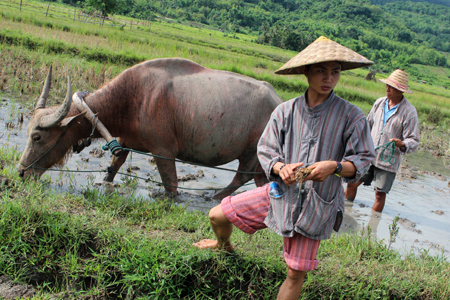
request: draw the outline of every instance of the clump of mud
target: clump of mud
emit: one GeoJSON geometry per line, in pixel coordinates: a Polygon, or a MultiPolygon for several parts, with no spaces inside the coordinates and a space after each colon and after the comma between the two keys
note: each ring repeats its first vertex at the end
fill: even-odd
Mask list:
{"type": "Polygon", "coordinates": [[[419,234],[422,234],[422,231],[418,229],[414,228],[416,227],[416,223],[413,222],[406,218],[400,218],[398,222],[401,225],[408,230],[415,232],[419,234]]]}
{"type": "Polygon", "coordinates": [[[136,166],[128,166],[127,171],[129,173],[133,172],[134,171],[139,171],[140,169],[140,167],[136,166]]]}
{"type": "Polygon", "coordinates": [[[409,167],[406,163],[405,165],[401,164],[396,175],[396,180],[404,181],[405,180],[417,179],[418,178],[417,174],[424,175],[428,175],[434,177],[439,180],[444,181],[448,180],[447,179],[446,177],[439,173],[437,173],[431,170],[429,171],[423,171],[419,170],[414,171],[413,168],[409,167]]]}
{"type": "Polygon", "coordinates": [[[201,170],[199,170],[197,174],[194,174],[190,173],[184,176],[178,176],[178,182],[185,182],[189,181],[196,180],[199,178],[201,178],[205,177],[204,172],[201,170]]]}
{"type": "Polygon", "coordinates": [[[1,276],[0,279],[0,299],[10,300],[15,299],[29,298],[33,297],[36,293],[32,286],[24,284],[17,284],[12,281],[9,277],[5,276],[1,276]]]}
{"type": "Polygon", "coordinates": [[[396,176],[396,180],[404,181],[405,180],[417,179],[417,174],[414,173],[407,165],[403,165],[401,164],[397,172],[396,176]]]}
{"type": "Polygon", "coordinates": [[[91,155],[96,158],[102,158],[104,155],[105,151],[102,150],[97,148],[92,149],[89,153],[91,155]]]}
{"type": "Polygon", "coordinates": [[[312,172],[312,169],[311,169],[304,167],[305,168],[300,168],[295,171],[295,176],[296,180],[297,180],[301,183],[305,180],[308,175],[312,172]]]}

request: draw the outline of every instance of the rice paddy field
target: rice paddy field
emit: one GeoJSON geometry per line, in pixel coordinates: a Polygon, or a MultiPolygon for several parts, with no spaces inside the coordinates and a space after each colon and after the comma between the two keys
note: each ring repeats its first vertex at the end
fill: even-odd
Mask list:
{"type": "MultiPolygon", "coordinates": [[[[282,98],[286,100],[302,94],[306,87],[305,78],[301,76],[281,76],[273,73],[297,53],[255,43],[256,37],[247,36],[240,34],[226,34],[217,30],[183,25],[172,22],[154,21],[148,26],[125,28],[95,25],[75,21],[70,18],[54,18],[9,7],[2,6],[0,25],[0,35],[2,55],[2,76],[4,80],[2,90],[6,92],[19,92],[26,97],[36,95],[40,81],[39,73],[46,73],[43,67],[52,63],[61,65],[56,70],[56,79],[65,72],[73,78],[75,88],[81,90],[94,90],[127,68],[144,60],[166,57],[181,57],[189,59],[207,67],[240,73],[271,83],[282,98]],[[29,76],[11,76],[11,74],[26,74],[29,76]]],[[[338,95],[357,104],[367,112],[375,100],[385,94],[384,83],[364,80],[369,69],[359,69],[345,72],[336,89],[338,95]]],[[[419,78],[411,77],[410,89],[415,92],[407,98],[418,110],[420,118],[427,121],[427,114],[438,107],[446,125],[450,116],[450,104],[448,100],[449,91],[437,85],[423,84],[419,78]]],[[[450,70],[423,66],[416,66],[421,73],[430,72],[438,79],[448,80],[450,70]]],[[[377,79],[387,78],[389,74],[377,74],[377,79]]],[[[57,93],[55,97],[63,97],[57,93]]]]}

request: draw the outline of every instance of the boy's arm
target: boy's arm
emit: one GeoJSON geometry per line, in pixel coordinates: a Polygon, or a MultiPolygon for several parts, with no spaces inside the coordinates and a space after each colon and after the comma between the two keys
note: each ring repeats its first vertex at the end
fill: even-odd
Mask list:
{"type": "Polygon", "coordinates": [[[375,152],[373,142],[368,123],[364,115],[361,110],[361,113],[352,118],[352,122],[349,123],[348,130],[345,134],[344,140],[345,142],[344,146],[345,148],[341,163],[346,162],[350,163],[354,166],[347,165],[345,172],[340,174],[340,175],[344,182],[348,182],[355,183],[363,176],[370,166],[371,162],[375,159],[375,152]],[[355,172],[353,174],[353,167],[355,168],[355,172]],[[348,175],[347,171],[351,171],[348,175]]]}
{"type": "MultiPolygon", "coordinates": [[[[307,180],[322,182],[335,173],[335,171],[339,163],[335,161],[322,161],[313,164],[307,168],[313,169],[312,173],[306,177],[306,181],[307,180]]],[[[341,161],[342,169],[338,175],[344,177],[348,177],[350,178],[356,176],[356,168],[352,162],[348,161],[341,161]]]]}

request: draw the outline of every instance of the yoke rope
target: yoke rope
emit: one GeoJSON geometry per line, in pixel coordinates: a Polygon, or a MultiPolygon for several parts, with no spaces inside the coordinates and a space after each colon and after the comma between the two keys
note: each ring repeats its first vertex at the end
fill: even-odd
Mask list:
{"type": "Polygon", "coordinates": [[[123,151],[127,151],[136,153],[141,154],[146,156],[150,156],[162,159],[183,163],[194,165],[198,166],[211,168],[221,170],[234,172],[242,174],[265,174],[262,172],[250,172],[235,170],[230,169],[226,168],[211,166],[213,167],[203,165],[201,164],[183,161],[183,160],[167,158],[165,157],[147,153],[127,148],[122,148],[118,142],[114,137],[114,139],[107,143],[106,145],[102,146],[102,149],[106,151],[109,150],[114,154],[115,150],[120,149],[123,151]]]}
{"type": "Polygon", "coordinates": [[[263,172],[249,172],[236,170],[220,167],[211,166],[206,166],[201,164],[183,161],[183,160],[167,158],[165,157],[147,153],[127,148],[123,148],[123,150],[124,150],[144,155],[174,161],[176,162],[189,164],[198,166],[211,168],[221,170],[234,172],[244,174],[263,174],[263,172]]]}
{"type": "Polygon", "coordinates": [[[230,186],[219,188],[192,188],[177,186],[172,185],[153,180],[149,178],[146,178],[117,171],[116,171],[109,167],[107,169],[99,170],[81,170],[59,169],[52,169],[37,167],[32,168],[39,169],[49,171],[69,172],[80,173],[92,173],[96,172],[98,173],[103,172],[110,173],[114,173],[143,180],[147,182],[151,182],[159,185],[171,187],[175,187],[179,189],[192,190],[222,190],[242,187],[254,184],[261,182],[265,182],[265,180],[250,182],[242,185],[236,186],[230,186]]]}
{"type": "Polygon", "coordinates": [[[387,143],[379,146],[374,149],[376,150],[381,148],[380,155],[381,160],[388,163],[393,164],[395,164],[396,160],[395,151],[396,150],[395,141],[391,141],[387,143]],[[387,156],[389,157],[386,159],[382,158],[385,156],[385,151],[390,151],[387,156]],[[393,162],[392,160],[393,158],[393,162]]]}
{"type": "Polygon", "coordinates": [[[119,149],[124,150],[115,138],[106,144],[107,145],[102,146],[102,149],[106,151],[109,150],[113,153],[117,150],[119,149]]]}
{"type": "Polygon", "coordinates": [[[152,180],[152,179],[140,177],[135,175],[132,175],[121,172],[115,172],[115,173],[126,176],[141,179],[147,182],[152,182],[161,185],[171,187],[176,187],[177,189],[196,190],[213,190],[215,191],[229,189],[237,188],[249,185],[255,184],[260,182],[264,182],[264,180],[252,182],[237,186],[229,186],[221,188],[189,188],[185,187],[175,186],[152,180]]]}

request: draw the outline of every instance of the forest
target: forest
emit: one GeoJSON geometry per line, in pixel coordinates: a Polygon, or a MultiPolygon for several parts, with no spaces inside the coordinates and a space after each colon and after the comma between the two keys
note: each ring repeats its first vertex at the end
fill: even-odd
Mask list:
{"type": "Polygon", "coordinates": [[[377,71],[389,71],[395,68],[405,68],[413,64],[417,64],[444,67],[450,67],[450,0],[433,0],[428,2],[375,0],[335,0],[322,1],[300,0],[130,0],[55,0],[71,5],[100,10],[107,14],[121,14],[136,18],[157,21],[162,18],[181,23],[188,23],[215,28],[227,34],[245,33],[254,36],[254,42],[296,51],[300,51],[319,36],[324,35],[354,50],[376,62],[377,71]]]}

